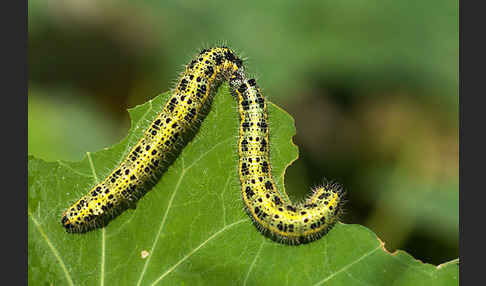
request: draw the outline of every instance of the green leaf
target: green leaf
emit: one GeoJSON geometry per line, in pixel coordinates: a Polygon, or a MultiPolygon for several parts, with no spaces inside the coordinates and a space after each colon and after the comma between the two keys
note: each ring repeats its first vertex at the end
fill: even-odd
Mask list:
{"type": "MultiPolygon", "coordinates": [[[[238,116],[235,102],[225,84],[215,97],[212,108],[194,139],[188,144],[156,185],[137,204],[136,209],[129,209],[113,220],[104,228],[81,234],[66,233],[60,222],[62,211],[87,191],[89,187],[106,176],[120,161],[162,107],[170,94],[165,93],[146,103],[131,110],[132,128],[124,140],[114,146],[95,153],[89,153],[79,162],[47,162],[30,156],[28,164],[28,277],[30,285],[280,285],[458,285],[458,262],[454,261],[438,267],[418,261],[404,252],[388,253],[374,233],[362,226],[338,223],[324,238],[309,244],[298,246],[281,245],[266,238],[259,233],[243,210],[237,171],[237,154],[238,116]]],[[[293,119],[284,111],[273,104],[269,104],[271,155],[274,176],[281,191],[286,167],[299,156],[297,147],[290,141],[295,132],[293,119]]]]}

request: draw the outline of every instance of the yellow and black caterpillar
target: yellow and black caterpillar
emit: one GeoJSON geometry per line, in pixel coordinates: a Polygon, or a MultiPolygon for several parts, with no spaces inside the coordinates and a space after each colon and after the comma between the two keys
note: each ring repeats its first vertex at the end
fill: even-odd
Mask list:
{"type": "Polygon", "coordinates": [[[103,226],[108,218],[124,205],[136,201],[148,182],[152,181],[162,169],[167,167],[169,157],[178,147],[187,133],[196,127],[198,118],[211,101],[210,99],[223,81],[228,81],[232,93],[237,97],[240,121],[238,147],[239,159],[239,174],[241,185],[241,192],[246,211],[260,232],[280,243],[296,245],[316,240],[326,233],[337,221],[343,210],[344,192],[341,186],[335,182],[330,182],[313,190],[312,195],[302,203],[294,204],[287,202],[278,191],[271,175],[269,131],[266,107],[266,101],[254,79],[248,79],[242,61],[228,47],[215,47],[202,50],[187,66],[167,103],[125,158],[109,175],[63,213],[61,222],[69,232],[82,232],[97,226],[103,226]]]}

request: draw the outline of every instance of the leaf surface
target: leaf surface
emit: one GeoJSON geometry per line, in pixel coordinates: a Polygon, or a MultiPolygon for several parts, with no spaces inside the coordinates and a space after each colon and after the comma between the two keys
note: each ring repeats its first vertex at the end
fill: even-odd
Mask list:
{"type": "MultiPolygon", "coordinates": [[[[374,233],[363,226],[339,223],[323,238],[312,243],[296,247],[276,243],[259,234],[243,210],[237,168],[238,115],[235,101],[228,91],[227,85],[223,85],[216,96],[210,111],[193,140],[189,142],[159,181],[137,204],[135,209],[129,209],[113,220],[104,228],[81,234],[67,234],[59,221],[63,210],[85,193],[96,182],[104,178],[124,157],[168,99],[170,93],[165,93],[142,105],[129,110],[132,121],[132,127],[126,138],[116,145],[98,152],[89,153],[79,162],[58,161],[48,162],[30,156],[28,164],[28,276],[30,285],[296,285],[458,285],[458,262],[454,261],[438,267],[418,261],[405,252],[388,253],[374,233]]],[[[272,173],[282,191],[285,168],[298,157],[298,150],[291,140],[295,133],[294,121],[285,111],[270,103],[269,108],[272,173]]]]}

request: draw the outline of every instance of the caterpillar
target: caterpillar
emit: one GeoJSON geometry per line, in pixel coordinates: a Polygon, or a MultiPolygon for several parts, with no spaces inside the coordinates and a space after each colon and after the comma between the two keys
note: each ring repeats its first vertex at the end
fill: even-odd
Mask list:
{"type": "Polygon", "coordinates": [[[322,186],[315,188],[310,196],[303,202],[296,204],[286,201],[278,190],[271,174],[269,132],[267,109],[267,103],[255,79],[247,77],[242,60],[228,47],[222,46],[202,50],[186,67],[168,101],[124,159],[106,178],[91,188],[88,193],[63,212],[61,222],[68,232],[84,232],[96,227],[106,225],[107,221],[127,206],[138,200],[147,188],[171,162],[170,156],[175,152],[191,131],[197,128],[198,119],[203,116],[211,101],[213,95],[223,81],[228,81],[231,92],[237,100],[240,117],[238,148],[239,159],[238,171],[244,208],[256,227],[261,233],[275,241],[286,244],[297,245],[317,240],[329,231],[338,220],[343,211],[344,197],[345,193],[341,185],[333,181],[327,182],[322,186]]]}

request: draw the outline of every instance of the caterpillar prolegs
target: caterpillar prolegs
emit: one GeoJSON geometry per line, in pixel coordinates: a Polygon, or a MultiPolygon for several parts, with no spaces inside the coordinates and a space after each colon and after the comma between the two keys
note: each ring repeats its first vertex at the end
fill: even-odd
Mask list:
{"type": "Polygon", "coordinates": [[[237,57],[233,51],[226,47],[215,47],[202,50],[187,66],[169,100],[122,162],[110,174],[64,212],[61,221],[64,227],[70,232],[84,232],[96,226],[103,226],[108,218],[124,205],[137,200],[149,181],[154,179],[161,170],[167,167],[169,157],[178,147],[187,133],[196,126],[198,118],[211,101],[211,97],[223,81],[228,81],[232,93],[237,98],[240,121],[238,146],[239,162],[238,170],[241,184],[241,193],[246,211],[260,232],[274,240],[282,243],[296,245],[316,240],[326,233],[337,221],[342,212],[344,191],[337,182],[328,182],[312,191],[311,196],[302,203],[294,204],[286,201],[277,189],[271,174],[269,132],[265,99],[255,80],[247,78],[242,60],[237,57]]]}

